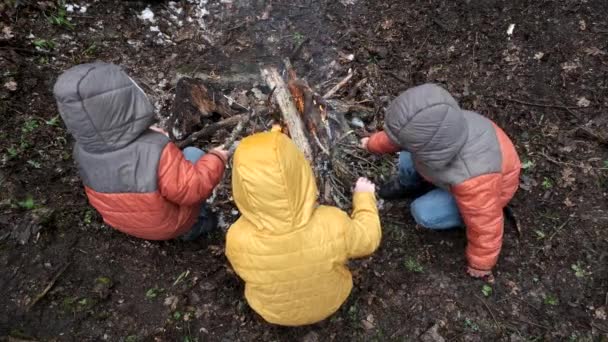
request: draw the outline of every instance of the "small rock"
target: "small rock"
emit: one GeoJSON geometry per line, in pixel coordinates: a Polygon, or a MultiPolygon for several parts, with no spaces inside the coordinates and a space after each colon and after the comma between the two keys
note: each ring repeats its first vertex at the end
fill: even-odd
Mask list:
{"type": "Polygon", "coordinates": [[[305,335],[302,340],[302,342],[318,342],[319,340],[319,336],[315,331],[311,331],[305,335]]]}
{"type": "Polygon", "coordinates": [[[11,80],[11,81],[6,82],[4,85],[4,87],[10,91],[16,91],[17,89],[17,84],[16,82],[11,80]]]}
{"type": "Polygon", "coordinates": [[[579,99],[578,97],[577,106],[580,107],[589,107],[591,103],[590,100],[589,100],[584,97],[580,97],[579,99]]]}
{"type": "Polygon", "coordinates": [[[433,326],[420,336],[420,340],[424,342],[445,342],[445,338],[444,338],[438,333],[439,326],[438,324],[434,324],[433,326]]]}
{"type": "Polygon", "coordinates": [[[372,314],[370,314],[366,317],[367,318],[361,321],[361,322],[363,326],[366,330],[371,330],[375,328],[375,326],[374,322],[375,322],[374,318],[372,314]]]}

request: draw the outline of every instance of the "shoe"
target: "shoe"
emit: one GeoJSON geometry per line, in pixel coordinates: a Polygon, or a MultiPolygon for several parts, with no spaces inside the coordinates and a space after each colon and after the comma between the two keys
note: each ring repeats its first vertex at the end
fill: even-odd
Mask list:
{"type": "Polygon", "coordinates": [[[203,235],[207,235],[218,228],[218,219],[216,214],[208,210],[204,210],[202,214],[200,215],[198,220],[193,226],[191,230],[185,234],[179,237],[180,240],[185,241],[193,241],[199,238],[203,235]]]}
{"type": "Polygon", "coordinates": [[[396,177],[383,184],[379,187],[378,194],[382,199],[389,200],[393,200],[409,198],[414,198],[418,197],[432,189],[433,185],[427,182],[422,182],[415,186],[406,186],[402,185],[397,176],[396,177]]]}
{"type": "Polygon", "coordinates": [[[383,184],[379,188],[378,192],[378,196],[386,200],[392,200],[406,198],[407,196],[408,189],[400,183],[399,179],[396,177],[383,184]]]}

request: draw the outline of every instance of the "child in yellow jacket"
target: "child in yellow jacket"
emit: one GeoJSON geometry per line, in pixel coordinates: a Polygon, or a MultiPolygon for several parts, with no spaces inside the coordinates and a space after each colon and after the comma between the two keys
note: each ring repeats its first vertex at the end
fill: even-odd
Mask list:
{"type": "Polygon", "coordinates": [[[353,197],[353,213],[350,217],[338,208],[317,205],[317,189],[312,169],[302,154],[288,137],[278,132],[266,132],[245,138],[235,151],[232,177],[233,197],[242,215],[230,228],[227,234],[226,254],[234,270],[245,282],[245,296],[250,306],[268,322],[286,326],[296,326],[316,323],[333,314],[347,298],[352,288],[352,276],[346,265],[348,259],[366,256],[374,252],[380,243],[381,230],[374,192],[374,183],[362,178],[357,182],[353,197]]]}

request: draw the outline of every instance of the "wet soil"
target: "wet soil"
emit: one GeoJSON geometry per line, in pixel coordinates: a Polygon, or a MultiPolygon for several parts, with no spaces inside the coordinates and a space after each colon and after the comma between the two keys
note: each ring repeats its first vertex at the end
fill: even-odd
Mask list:
{"type": "MultiPolygon", "coordinates": [[[[68,13],[72,24],[51,24],[49,18],[61,16],[51,1],[26,2],[15,10],[7,0],[0,16],[0,158],[0,292],[0,336],[30,340],[84,341],[329,340],[441,340],[473,341],[608,340],[608,150],[605,138],[608,134],[608,4],[603,0],[526,1],[355,1],[182,1],[172,5],[163,1],[90,1],[85,12],[68,13]],[[409,214],[408,200],[382,204],[383,243],[373,257],[351,262],[356,284],[348,302],[330,319],[309,327],[284,328],[268,325],[249,308],[243,298],[243,286],[223,256],[224,236],[222,231],[195,242],[148,242],[128,237],[107,227],[87,202],[71,156],[73,141],[59,118],[51,92],[56,77],[71,65],[98,60],[122,64],[155,100],[161,120],[169,116],[177,74],[202,74],[228,95],[262,87],[257,77],[259,63],[277,63],[289,56],[298,73],[322,94],[352,70],[356,76],[335,97],[349,98],[376,109],[376,116],[364,120],[370,129],[381,128],[385,105],[404,89],[426,82],[441,83],[467,108],[482,113],[497,122],[515,142],[523,162],[522,185],[512,204],[524,230],[521,237],[508,228],[494,284],[489,285],[465,275],[464,247],[466,242],[464,231],[431,232],[417,227],[409,214]],[[154,23],[137,18],[148,5],[155,15],[154,23]],[[200,22],[196,19],[203,7],[208,12],[200,22]],[[366,82],[355,92],[354,84],[365,78],[366,82]],[[15,234],[27,230],[31,236],[15,234]]],[[[229,197],[229,172],[214,202],[225,227],[238,217],[229,197]]],[[[223,132],[197,144],[206,149],[221,142],[223,132]]],[[[247,131],[267,129],[269,118],[259,118],[247,131]]]]}

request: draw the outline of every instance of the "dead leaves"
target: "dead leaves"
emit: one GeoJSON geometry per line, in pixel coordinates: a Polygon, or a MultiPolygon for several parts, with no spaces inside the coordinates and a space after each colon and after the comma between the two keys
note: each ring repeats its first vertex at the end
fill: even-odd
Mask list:
{"type": "Polygon", "coordinates": [[[574,173],[573,168],[567,167],[563,169],[562,169],[561,173],[560,186],[565,188],[566,187],[573,187],[574,183],[576,180],[574,176],[573,177],[574,173]]]}

